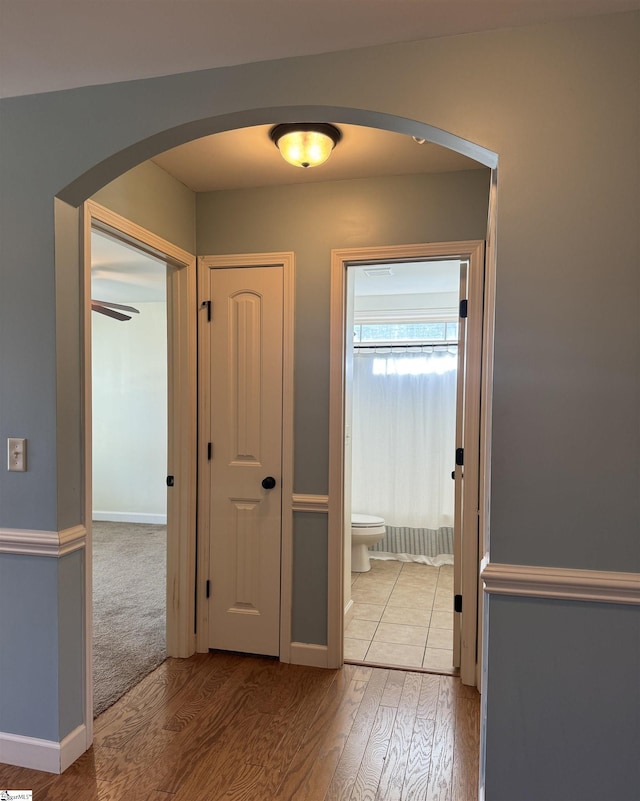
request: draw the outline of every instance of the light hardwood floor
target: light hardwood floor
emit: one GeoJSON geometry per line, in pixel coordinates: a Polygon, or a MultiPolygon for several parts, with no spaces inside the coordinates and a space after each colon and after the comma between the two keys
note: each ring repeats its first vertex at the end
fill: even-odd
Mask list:
{"type": "Polygon", "coordinates": [[[194,656],[186,660],[169,659],[95,721],[95,745],[61,776],[0,765],[0,788],[33,789],[36,801],[257,801],[472,801],[477,798],[479,738],[479,694],[453,677],[349,665],[338,671],[293,666],[262,658],[220,653],[194,656]]]}

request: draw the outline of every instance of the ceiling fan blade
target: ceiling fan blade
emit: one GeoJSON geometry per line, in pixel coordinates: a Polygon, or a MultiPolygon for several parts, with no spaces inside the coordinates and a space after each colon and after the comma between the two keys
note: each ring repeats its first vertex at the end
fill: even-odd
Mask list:
{"type": "Polygon", "coordinates": [[[92,300],[92,304],[97,304],[102,306],[127,312],[139,314],[139,310],[131,306],[119,304],[119,303],[108,302],[97,300],[92,300]]]}
{"type": "Polygon", "coordinates": [[[91,310],[97,312],[113,318],[120,321],[126,321],[131,319],[131,316],[123,314],[115,310],[94,302],[92,300],[91,305],[91,310]]]}

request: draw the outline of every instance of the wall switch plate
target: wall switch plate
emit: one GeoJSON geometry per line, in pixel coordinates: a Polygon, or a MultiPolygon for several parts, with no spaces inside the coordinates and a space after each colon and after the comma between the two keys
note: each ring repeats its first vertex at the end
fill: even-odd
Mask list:
{"type": "Polygon", "coordinates": [[[21,472],[26,470],[27,442],[25,438],[8,438],[8,470],[21,472]]]}

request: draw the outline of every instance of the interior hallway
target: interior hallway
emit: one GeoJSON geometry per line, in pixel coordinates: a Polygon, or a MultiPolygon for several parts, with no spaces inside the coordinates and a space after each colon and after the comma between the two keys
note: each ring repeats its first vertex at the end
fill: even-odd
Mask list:
{"type": "Polygon", "coordinates": [[[338,671],[287,665],[274,660],[219,652],[167,661],[95,721],[94,746],[61,776],[0,765],[0,787],[31,788],[37,801],[216,801],[337,801],[341,799],[429,799],[471,801],[477,798],[479,747],[479,694],[453,677],[349,665],[338,671]]]}

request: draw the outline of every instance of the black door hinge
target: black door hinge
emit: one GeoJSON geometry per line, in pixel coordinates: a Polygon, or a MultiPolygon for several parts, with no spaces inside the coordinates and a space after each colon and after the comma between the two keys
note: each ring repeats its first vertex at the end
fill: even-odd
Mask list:
{"type": "Polygon", "coordinates": [[[206,585],[205,592],[206,598],[209,598],[210,596],[210,580],[208,580],[206,581],[206,585]]]}
{"type": "Polygon", "coordinates": [[[454,611],[458,613],[462,613],[462,595],[458,594],[454,596],[454,611]]]}
{"type": "Polygon", "coordinates": [[[455,452],[455,464],[459,466],[463,466],[464,464],[464,449],[462,448],[457,448],[455,452]]]}
{"type": "Polygon", "coordinates": [[[210,461],[212,457],[212,444],[210,441],[207,445],[207,459],[210,461]]]}
{"type": "Polygon", "coordinates": [[[169,488],[174,486],[174,476],[169,474],[166,478],[166,484],[169,488]]]}
{"type": "Polygon", "coordinates": [[[468,314],[468,299],[464,299],[460,301],[460,309],[459,314],[460,318],[467,318],[468,314]]]}
{"type": "Polygon", "coordinates": [[[210,322],[211,320],[211,306],[212,308],[211,300],[204,300],[206,301],[202,301],[201,305],[202,309],[206,307],[207,311],[207,321],[210,322]]]}

